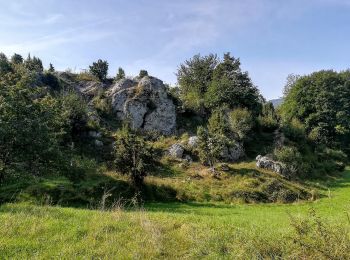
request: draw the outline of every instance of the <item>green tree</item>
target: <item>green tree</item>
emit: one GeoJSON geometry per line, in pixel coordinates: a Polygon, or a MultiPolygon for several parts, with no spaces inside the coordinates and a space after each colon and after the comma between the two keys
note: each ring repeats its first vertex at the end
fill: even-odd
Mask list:
{"type": "Polygon", "coordinates": [[[129,176],[131,182],[137,192],[140,191],[142,185],[145,177],[146,177],[152,166],[153,157],[152,154],[152,149],[141,136],[139,136],[131,129],[129,125],[124,125],[123,129],[119,131],[119,132],[116,138],[114,151],[115,159],[114,161],[117,172],[118,171],[129,176]]]}
{"type": "Polygon", "coordinates": [[[4,53],[0,53],[0,76],[2,76],[9,72],[13,71],[12,70],[11,64],[9,62],[7,57],[4,53]]]}
{"type": "Polygon", "coordinates": [[[144,78],[142,77],[148,76],[148,74],[147,70],[140,70],[139,74],[139,78],[144,78]]]}
{"type": "Polygon", "coordinates": [[[14,64],[22,64],[23,62],[23,58],[20,54],[16,54],[15,52],[11,58],[11,63],[14,64]]]}
{"type": "Polygon", "coordinates": [[[34,55],[32,59],[30,54],[28,54],[28,56],[26,60],[24,62],[25,67],[29,70],[31,71],[38,72],[43,72],[43,67],[41,59],[40,59],[36,57],[34,55]]]}
{"type": "Polygon", "coordinates": [[[7,84],[11,82],[1,81],[0,88],[0,98],[1,102],[0,111],[0,160],[2,167],[0,179],[4,180],[6,174],[13,169],[15,173],[30,173],[35,175],[39,175],[46,171],[47,168],[58,167],[57,162],[57,158],[59,158],[59,140],[58,138],[60,130],[57,124],[60,120],[55,121],[60,115],[60,111],[54,108],[56,103],[53,99],[49,97],[45,98],[46,102],[36,97],[44,95],[39,88],[28,88],[30,77],[24,76],[18,80],[15,80],[14,84],[7,84]]]}
{"type": "Polygon", "coordinates": [[[243,140],[247,138],[248,133],[252,130],[254,124],[254,120],[252,114],[248,109],[244,108],[237,108],[235,109],[229,113],[229,117],[230,127],[233,132],[237,134],[239,140],[243,140]]]}
{"type": "Polygon", "coordinates": [[[211,133],[207,130],[204,127],[200,126],[197,131],[198,141],[198,149],[197,147],[199,157],[201,161],[204,165],[209,165],[210,168],[212,172],[215,172],[215,163],[221,158],[222,154],[222,152],[226,147],[227,140],[226,137],[220,134],[216,133],[211,133]]]}
{"type": "Polygon", "coordinates": [[[90,66],[89,67],[90,73],[95,76],[102,82],[103,82],[106,80],[108,72],[108,68],[109,66],[107,61],[103,61],[100,59],[96,62],[92,62],[94,63],[90,66]]]}
{"type": "Polygon", "coordinates": [[[350,142],[350,71],[338,72],[329,70],[316,72],[299,78],[292,84],[284,101],[280,108],[281,114],[284,122],[290,122],[294,117],[305,125],[306,134],[317,143],[327,145],[333,147],[340,147],[344,149],[348,149],[350,142]]]}
{"type": "Polygon", "coordinates": [[[115,80],[117,81],[125,78],[125,71],[120,67],[119,66],[118,70],[115,80]]]}
{"type": "Polygon", "coordinates": [[[205,106],[205,95],[212,80],[214,70],[218,63],[218,59],[216,55],[212,54],[203,57],[199,54],[186,61],[178,67],[177,76],[178,84],[180,88],[181,98],[185,106],[205,116],[207,113],[205,106]]]}
{"type": "Polygon", "coordinates": [[[230,56],[230,53],[226,53],[222,62],[219,63],[215,68],[213,72],[213,76],[205,96],[206,102],[206,106],[211,109],[225,105],[232,109],[239,107],[247,108],[257,114],[259,114],[261,107],[261,96],[258,90],[251,81],[247,72],[242,72],[240,66],[240,60],[230,56]]]}
{"type": "Polygon", "coordinates": [[[52,62],[51,64],[50,62],[48,72],[52,73],[55,72],[55,69],[53,65],[52,66],[52,62]]]}

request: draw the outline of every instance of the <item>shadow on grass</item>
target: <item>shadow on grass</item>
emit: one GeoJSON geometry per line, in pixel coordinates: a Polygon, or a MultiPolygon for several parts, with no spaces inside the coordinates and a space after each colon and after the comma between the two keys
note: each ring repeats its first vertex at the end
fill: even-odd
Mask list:
{"type": "MultiPolygon", "coordinates": [[[[75,178],[71,179],[66,177],[56,176],[45,177],[19,182],[6,186],[0,187],[0,204],[15,202],[31,202],[40,205],[57,205],[67,207],[71,207],[89,209],[109,208],[135,199],[135,190],[127,180],[102,174],[87,174],[79,178],[75,178]]],[[[145,184],[142,188],[142,197],[145,202],[171,202],[176,201],[177,193],[172,187],[164,185],[145,184]]]]}

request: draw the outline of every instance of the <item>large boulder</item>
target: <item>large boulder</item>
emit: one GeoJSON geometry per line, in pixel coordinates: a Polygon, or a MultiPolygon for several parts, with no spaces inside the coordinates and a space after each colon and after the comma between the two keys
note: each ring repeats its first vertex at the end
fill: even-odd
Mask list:
{"type": "Polygon", "coordinates": [[[198,145],[199,138],[196,136],[191,136],[188,141],[188,144],[187,144],[190,149],[193,149],[197,147],[198,145]]]}
{"type": "Polygon", "coordinates": [[[225,146],[221,152],[221,157],[224,161],[233,162],[237,162],[240,158],[244,157],[245,154],[243,146],[240,144],[237,143],[230,146],[225,146]]]}
{"type": "Polygon", "coordinates": [[[170,156],[175,157],[173,158],[181,159],[183,155],[184,151],[184,149],[181,144],[175,143],[177,144],[173,144],[169,149],[169,152],[170,156]]]}
{"type": "Polygon", "coordinates": [[[166,88],[162,81],[156,78],[146,76],[139,80],[137,79],[124,79],[116,83],[112,88],[110,92],[112,102],[112,107],[116,114],[119,120],[123,120],[127,118],[135,129],[142,129],[148,131],[154,131],[166,135],[174,133],[176,126],[176,115],[175,106],[172,100],[168,97],[166,88]]]}
{"type": "Polygon", "coordinates": [[[291,177],[287,168],[283,163],[276,161],[273,160],[267,156],[258,155],[256,158],[256,166],[260,168],[267,169],[277,173],[284,177],[289,178],[291,177]]]}

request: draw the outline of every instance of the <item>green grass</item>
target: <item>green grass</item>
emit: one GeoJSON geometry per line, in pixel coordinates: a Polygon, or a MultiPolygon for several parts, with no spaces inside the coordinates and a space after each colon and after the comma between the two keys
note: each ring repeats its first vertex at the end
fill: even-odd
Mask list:
{"type": "MultiPolygon", "coordinates": [[[[23,203],[5,204],[0,207],[0,258],[10,258],[25,259],[29,258],[44,259],[55,257],[64,258],[149,259],[199,258],[216,259],[239,259],[286,258],[327,259],[327,254],[322,249],[329,250],[335,259],[343,259],[348,256],[349,249],[343,236],[337,237],[349,224],[348,215],[350,203],[350,169],[346,170],[343,178],[321,184],[331,190],[325,192],[326,196],[316,201],[291,204],[236,204],[232,205],[203,203],[157,203],[147,204],[144,210],[136,209],[117,209],[110,211],[89,210],[46,206],[37,206],[23,203]],[[301,247],[291,225],[290,215],[307,220],[311,207],[331,226],[327,230],[328,237],[315,232],[307,238],[310,244],[322,241],[314,247],[301,247]]],[[[345,233],[348,240],[350,233],[345,233]]]]}

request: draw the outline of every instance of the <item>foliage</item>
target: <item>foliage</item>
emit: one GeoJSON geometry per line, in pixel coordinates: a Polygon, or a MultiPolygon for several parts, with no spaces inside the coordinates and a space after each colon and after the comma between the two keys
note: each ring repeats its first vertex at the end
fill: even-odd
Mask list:
{"type": "Polygon", "coordinates": [[[148,74],[147,70],[140,70],[139,74],[139,78],[141,78],[141,79],[146,76],[148,76],[148,74]]]}
{"type": "Polygon", "coordinates": [[[0,85],[0,98],[1,102],[0,111],[0,142],[1,156],[0,160],[5,168],[2,172],[10,172],[12,168],[19,172],[28,172],[37,175],[41,174],[43,167],[51,167],[55,165],[55,160],[59,155],[59,151],[58,146],[59,138],[56,120],[60,113],[55,108],[55,102],[52,98],[48,97],[43,100],[34,98],[40,93],[39,90],[35,90],[28,88],[24,79],[15,85],[0,85]]]}
{"type": "Polygon", "coordinates": [[[229,117],[230,127],[234,133],[236,133],[239,139],[242,140],[246,139],[248,134],[252,129],[254,125],[254,122],[252,114],[248,109],[244,108],[238,108],[236,109],[235,109],[229,113],[229,117]]]}
{"type": "Polygon", "coordinates": [[[23,57],[19,54],[16,53],[12,55],[11,58],[11,63],[14,64],[19,65],[17,64],[22,64],[23,62],[23,57]]]}
{"type": "Polygon", "coordinates": [[[297,119],[295,118],[288,122],[283,122],[282,127],[283,133],[284,133],[286,137],[295,142],[301,143],[301,142],[305,140],[305,125],[297,119]]]}
{"type": "Polygon", "coordinates": [[[37,58],[38,57],[33,56],[33,59],[29,53],[28,56],[26,60],[24,62],[25,68],[26,68],[31,71],[38,72],[43,72],[43,67],[41,59],[37,58]]]}
{"type": "Polygon", "coordinates": [[[141,136],[138,136],[128,125],[124,125],[123,129],[119,131],[115,142],[114,151],[115,159],[114,161],[116,169],[122,173],[128,175],[130,179],[132,184],[138,192],[139,191],[143,183],[144,178],[146,177],[151,168],[153,158],[152,153],[152,149],[141,136]]]}
{"type": "Polygon", "coordinates": [[[347,148],[350,143],[350,120],[348,116],[350,113],[350,71],[337,72],[331,71],[320,71],[298,78],[290,88],[284,102],[281,106],[281,114],[284,121],[290,121],[295,118],[301,121],[305,126],[306,133],[315,143],[327,145],[331,147],[347,148]]]}
{"type": "Polygon", "coordinates": [[[284,147],[275,148],[274,153],[274,159],[281,162],[285,164],[289,173],[294,176],[301,175],[305,174],[305,173],[301,171],[305,170],[302,168],[303,164],[302,156],[301,154],[296,147],[290,146],[282,146],[284,147]]]}
{"type": "Polygon", "coordinates": [[[222,155],[222,151],[226,148],[227,140],[225,136],[219,133],[212,133],[207,131],[204,127],[200,126],[197,131],[198,141],[198,151],[199,157],[202,163],[209,166],[213,172],[215,169],[214,167],[216,162],[219,160],[222,155]]]}
{"type": "Polygon", "coordinates": [[[213,72],[212,80],[208,88],[205,99],[206,99],[206,104],[209,109],[212,109],[216,107],[225,105],[232,109],[239,107],[247,108],[257,115],[260,111],[260,95],[258,90],[252,83],[247,72],[242,72],[240,66],[240,60],[230,56],[230,53],[226,53],[222,62],[219,63],[215,68],[213,72]]]}
{"type": "Polygon", "coordinates": [[[57,79],[56,75],[49,71],[45,72],[44,72],[42,76],[42,83],[47,86],[48,86],[52,89],[57,91],[58,90],[60,89],[60,84],[58,78],[57,79]]]}
{"type": "Polygon", "coordinates": [[[115,78],[116,81],[120,80],[125,78],[125,71],[120,67],[119,66],[117,74],[115,78]]]}
{"type": "Polygon", "coordinates": [[[52,62],[51,64],[50,62],[48,72],[52,73],[55,72],[55,69],[53,65],[52,66],[52,62]]]}
{"type": "Polygon", "coordinates": [[[267,102],[262,105],[262,111],[260,115],[258,117],[258,122],[260,127],[265,131],[272,131],[278,128],[279,126],[279,119],[276,113],[273,105],[271,102],[267,102]]]}
{"type": "Polygon", "coordinates": [[[178,85],[179,83],[181,94],[181,98],[185,106],[203,114],[205,114],[205,95],[208,90],[210,83],[211,83],[214,70],[218,63],[218,59],[216,55],[212,54],[205,56],[200,56],[199,54],[181,64],[176,75],[177,75],[178,85]]]}
{"type": "Polygon", "coordinates": [[[100,58],[97,62],[93,62],[93,63],[89,68],[90,73],[96,77],[102,82],[104,82],[105,81],[107,77],[108,69],[109,66],[107,61],[102,61],[100,58]]]}
{"type": "Polygon", "coordinates": [[[9,72],[13,71],[12,70],[10,62],[9,63],[8,59],[5,54],[1,53],[0,54],[0,76],[2,76],[9,72]]]}

